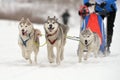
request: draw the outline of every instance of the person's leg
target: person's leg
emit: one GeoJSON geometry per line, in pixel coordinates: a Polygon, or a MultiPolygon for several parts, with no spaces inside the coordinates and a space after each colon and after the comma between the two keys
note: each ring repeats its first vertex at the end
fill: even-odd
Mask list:
{"type": "Polygon", "coordinates": [[[113,29],[116,15],[116,12],[111,12],[110,12],[108,17],[107,15],[107,44],[108,50],[109,52],[110,45],[112,41],[113,29]]]}

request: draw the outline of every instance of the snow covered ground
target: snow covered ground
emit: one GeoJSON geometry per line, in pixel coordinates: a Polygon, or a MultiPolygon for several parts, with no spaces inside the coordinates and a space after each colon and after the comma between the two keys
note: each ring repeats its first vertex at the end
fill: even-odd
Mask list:
{"type": "MultiPolygon", "coordinates": [[[[21,51],[18,45],[18,22],[14,21],[10,21],[0,20],[0,80],[120,80],[120,46],[119,48],[120,42],[120,36],[119,38],[120,32],[120,26],[119,21],[120,17],[119,16],[120,12],[118,11],[116,20],[115,24],[113,41],[111,49],[111,53],[109,56],[105,57],[98,57],[96,60],[93,56],[88,59],[87,61],[83,61],[82,63],[78,63],[78,58],[76,54],[77,54],[78,42],[67,39],[67,42],[65,48],[64,54],[64,59],[61,64],[62,65],[57,66],[54,62],[54,64],[49,64],[48,61],[47,56],[47,52],[46,45],[42,47],[40,47],[40,51],[38,55],[38,64],[36,65],[33,64],[33,65],[28,64],[28,62],[22,58],[21,51]]],[[[74,36],[74,35],[78,36],[79,34],[79,23],[76,27],[76,24],[74,27],[70,27],[70,31],[69,31],[68,35],[74,36]]],[[[35,24],[33,26],[41,30],[41,31],[44,35],[44,32],[43,25],[35,24]]],[[[45,41],[45,40],[44,36],[40,38],[41,43],[42,45],[45,41]]]]}

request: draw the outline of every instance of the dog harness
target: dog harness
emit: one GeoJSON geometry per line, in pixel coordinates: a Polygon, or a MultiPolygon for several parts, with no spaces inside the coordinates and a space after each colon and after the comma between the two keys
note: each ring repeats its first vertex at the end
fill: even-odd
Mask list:
{"type": "Polygon", "coordinates": [[[23,40],[23,39],[20,35],[20,38],[22,42],[25,47],[28,46],[26,44],[29,39],[31,39],[30,35],[32,34],[30,32],[29,37],[29,38],[25,40],[23,40]]]}
{"type": "Polygon", "coordinates": [[[92,44],[93,40],[88,44],[86,46],[80,39],[80,42],[87,48],[82,51],[84,52],[88,52],[88,46],[92,44]]]}
{"type": "MultiPolygon", "coordinates": [[[[49,39],[48,40],[52,45],[56,42],[57,38],[52,41],[49,39]]],[[[55,35],[57,33],[58,29],[52,34],[48,34],[47,37],[55,35]]]]}

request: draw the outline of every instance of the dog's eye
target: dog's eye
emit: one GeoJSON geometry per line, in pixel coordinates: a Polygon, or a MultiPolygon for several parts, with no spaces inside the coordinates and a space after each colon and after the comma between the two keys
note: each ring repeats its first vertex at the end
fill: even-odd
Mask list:
{"type": "Polygon", "coordinates": [[[52,23],[55,24],[55,22],[52,23]]]}
{"type": "Polygon", "coordinates": [[[87,37],[89,37],[88,35],[87,37]]]}
{"type": "Polygon", "coordinates": [[[50,23],[48,22],[47,22],[48,24],[50,23]]]}
{"type": "Polygon", "coordinates": [[[26,25],[25,27],[27,27],[26,25]]]}

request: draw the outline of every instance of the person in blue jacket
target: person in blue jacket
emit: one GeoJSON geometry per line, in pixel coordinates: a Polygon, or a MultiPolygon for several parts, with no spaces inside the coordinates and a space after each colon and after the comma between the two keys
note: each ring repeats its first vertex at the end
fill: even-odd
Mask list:
{"type": "MultiPolygon", "coordinates": [[[[95,0],[95,12],[100,13],[100,14],[103,20],[105,16],[107,19],[107,51],[110,52],[110,46],[112,41],[113,31],[114,24],[116,16],[117,9],[116,2],[118,0],[95,0]]],[[[84,0],[84,5],[86,5],[88,7],[92,5],[90,2],[90,0],[84,0]]]]}

